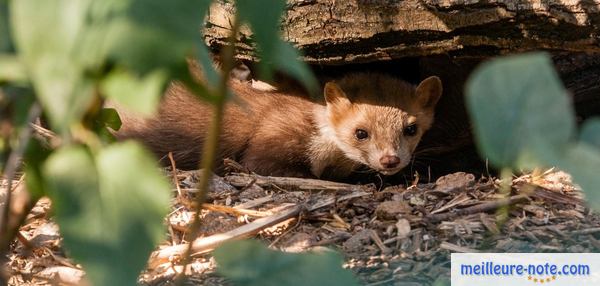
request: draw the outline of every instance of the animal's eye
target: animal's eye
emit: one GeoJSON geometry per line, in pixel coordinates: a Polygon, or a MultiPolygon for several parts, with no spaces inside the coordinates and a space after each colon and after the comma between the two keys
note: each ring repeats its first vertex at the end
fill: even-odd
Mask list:
{"type": "Polygon", "coordinates": [[[355,137],[359,140],[364,140],[368,138],[368,132],[362,129],[356,129],[355,133],[355,137]]]}
{"type": "Polygon", "coordinates": [[[412,124],[404,128],[403,133],[404,135],[408,136],[412,136],[416,135],[417,131],[417,126],[416,124],[412,124]]]}

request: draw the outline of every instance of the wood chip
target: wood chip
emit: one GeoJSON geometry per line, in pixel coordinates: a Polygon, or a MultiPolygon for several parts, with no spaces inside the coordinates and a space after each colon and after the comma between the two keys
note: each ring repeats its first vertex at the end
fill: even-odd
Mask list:
{"type": "Polygon", "coordinates": [[[449,250],[453,252],[468,253],[479,253],[480,251],[473,249],[456,245],[445,241],[440,244],[440,248],[442,249],[449,250]]]}

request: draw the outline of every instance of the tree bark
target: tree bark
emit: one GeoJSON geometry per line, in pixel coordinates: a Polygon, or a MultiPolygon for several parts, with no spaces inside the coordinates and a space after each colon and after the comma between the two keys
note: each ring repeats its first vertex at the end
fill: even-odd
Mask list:
{"type": "MultiPolygon", "coordinates": [[[[305,54],[304,60],[310,64],[332,65],[369,62],[438,54],[489,56],[504,53],[540,49],[567,51],[600,52],[599,40],[600,8],[598,2],[591,0],[505,0],[487,1],[453,0],[288,0],[288,7],[282,21],[283,38],[293,43],[305,54]]],[[[211,47],[218,48],[224,41],[234,9],[230,3],[219,2],[211,8],[206,39],[211,47]]],[[[241,37],[240,50],[242,59],[256,60],[252,47],[250,31],[246,29],[241,37]]]]}

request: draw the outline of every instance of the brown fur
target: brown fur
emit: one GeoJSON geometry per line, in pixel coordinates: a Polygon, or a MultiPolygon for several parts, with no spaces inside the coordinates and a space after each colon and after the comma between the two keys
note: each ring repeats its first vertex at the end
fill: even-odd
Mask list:
{"type": "MultiPolygon", "coordinates": [[[[246,84],[232,81],[230,86],[240,104],[230,102],[226,105],[218,159],[232,158],[258,174],[285,176],[345,177],[361,164],[365,164],[379,171],[374,161],[382,154],[368,154],[380,149],[386,152],[406,143],[399,132],[408,123],[419,122],[419,134],[409,141],[408,151],[410,155],[424,131],[429,128],[433,119],[433,107],[442,91],[438,80],[427,86],[426,95],[418,97],[412,85],[388,76],[369,74],[350,75],[336,83],[327,83],[325,90],[325,103],[310,100],[304,97],[252,89],[246,84]],[[372,131],[374,144],[358,143],[353,136],[357,125],[372,131]],[[432,86],[440,89],[431,91],[432,86]]],[[[198,167],[201,149],[212,112],[208,106],[198,100],[179,84],[172,84],[161,104],[157,117],[142,119],[121,109],[123,128],[115,134],[121,139],[130,138],[139,138],[162,159],[171,151],[179,168],[192,169],[198,167]]]]}

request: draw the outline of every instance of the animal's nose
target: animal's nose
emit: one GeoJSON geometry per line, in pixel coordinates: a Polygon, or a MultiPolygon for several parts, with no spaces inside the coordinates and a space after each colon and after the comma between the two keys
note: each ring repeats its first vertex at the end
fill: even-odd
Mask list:
{"type": "Polygon", "coordinates": [[[396,156],[393,156],[387,155],[380,158],[380,162],[384,168],[394,168],[398,166],[400,162],[400,158],[396,156]]]}

